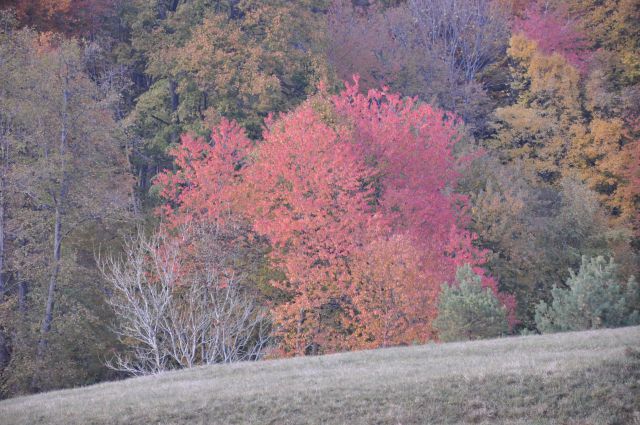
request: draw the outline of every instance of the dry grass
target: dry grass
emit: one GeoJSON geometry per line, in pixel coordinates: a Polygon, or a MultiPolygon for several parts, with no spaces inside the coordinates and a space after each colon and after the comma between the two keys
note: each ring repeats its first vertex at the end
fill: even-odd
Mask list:
{"type": "Polygon", "coordinates": [[[16,424],[194,424],[231,423],[312,424],[323,423],[368,424],[478,423],[541,424],[640,424],[640,327],[499,339],[468,343],[434,344],[314,357],[206,367],[7,400],[0,403],[0,424],[16,424]]]}

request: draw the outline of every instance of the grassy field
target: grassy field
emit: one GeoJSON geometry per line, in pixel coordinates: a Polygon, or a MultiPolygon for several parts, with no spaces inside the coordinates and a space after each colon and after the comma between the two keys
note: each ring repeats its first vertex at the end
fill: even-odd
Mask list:
{"type": "Polygon", "coordinates": [[[212,423],[263,424],[442,424],[446,423],[529,424],[640,424],[640,327],[620,329],[498,339],[466,343],[433,344],[313,357],[206,367],[7,400],[0,403],[0,424],[208,424],[212,423]]]}

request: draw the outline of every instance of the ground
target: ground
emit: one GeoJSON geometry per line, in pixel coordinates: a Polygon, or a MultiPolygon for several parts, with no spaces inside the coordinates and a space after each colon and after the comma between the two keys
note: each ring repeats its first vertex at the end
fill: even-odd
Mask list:
{"type": "Polygon", "coordinates": [[[0,401],[0,424],[18,424],[315,424],[324,423],[349,424],[562,424],[640,424],[640,326],[617,329],[508,338],[462,343],[432,344],[312,357],[211,366],[0,401]]]}

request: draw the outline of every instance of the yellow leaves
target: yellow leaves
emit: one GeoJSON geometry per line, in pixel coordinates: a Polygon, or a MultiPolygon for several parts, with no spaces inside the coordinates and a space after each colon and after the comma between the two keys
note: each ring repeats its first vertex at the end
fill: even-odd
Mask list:
{"type": "Polygon", "coordinates": [[[528,68],[528,74],[531,80],[531,85],[530,89],[532,94],[538,96],[554,96],[559,102],[559,106],[571,114],[575,114],[579,108],[579,86],[580,76],[577,70],[567,62],[567,60],[558,54],[547,55],[536,53],[531,57],[530,64],[528,68]]]}
{"type": "Polygon", "coordinates": [[[586,87],[588,91],[584,104],[581,95],[581,73],[559,54],[545,54],[538,47],[535,41],[529,40],[521,33],[511,37],[508,53],[521,67],[520,72],[529,85],[521,94],[517,104],[495,110],[496,136],[488,144],[498,151],[504,163],[522,159],[525,168],[536,173],[541,180],[555,184],[560,177],[577,176],[599,195],[601,201],[613,215],[624,214],[622,204],[624,156],[623,149],[629,138],[624,121],[619,118],[610,118],[605,114],[612,109],[603,99],[600,84],[593,84],[593,78],[600,82],[607,76],[595,74],[586,87]],[[584,115],[583,110],[591,110],[591,117],[584,115]]]}
{"type": "Polygon", "coordinates": [[[615,118],[611,120],[606,120],[595,118],[590,124],[588,130],[585,128],[573,127],[574,135],[568,159],[568,166],[582,170],[582,177],[588,180],[592,180],[593,175],[596,170],[603,174],[613,174],[615,169],[619,168],[620,154],[625,134],[624,124],[621,119],[615,118]]]}
{"type": "Polygon", "coordinates": [[[640,55],[637,49],[635,51],[631,50],[621,52],[620,57],[626,73],[627,79],[631,81],[636,81],[640,80],[640,55]]]}
{"type": "Polygon", "coordinates": [[[557,136],[560,131],[557,121],[544,111],[518,104],[503,108],[497,109],[495,115],[497,119],[497,136],[489,145],[498,150],[506,163],[515,160],[524,160],[524,166],[529,169],[547,177],[555,177],[559,171],[558,166],[565,152],[563,138],[557,136]]]}
{"type": "Polygon", "coordinates": [[[247,41],[239,28],[234,22],[230,22],[221,16],[214,15],[204,20],[203,24],[194,29],[191,39],[181,48],[177,48],[177,65],[180,70],[193,73],[199,87],[204,90],[224,88],[233,84],[235,74],[241,69],[244,56],[251,46],[247,41]]]}
{"type": "Polygon", "coordinates": [[[601,200],[607,207],[611,211],[619,208],[620,201],[618,193],[623,180],[622,171],[625,162],[624,145],[627,134],[624,122],[618,118],[607,120],[596,118],[589,125],[588,131],[576,132],[567,161],[567,166],[576,170],[581,178],[594,190],[600,194],[601,200]]]}
{"type": "Polygon", "coordinates": [[[580,73],[562,56],[556,53],[552,54],[545,54],[539,50],[536,42],[527,38],[523,33],[511,36],[508,52],[509,56],[518,62],[524,68],[525,76],[530,82],[529,92],[525,94],[535,102],[546,107],[553,106],[557,114],[566,114],[574,119],[578,116],[580,107],[579,98],[580,73]]]}
{"type": "Polygon", "coordinates": [[[509,47],[507,52],[509,56],[516,60],[521,62],[528,63],[531,59],[537,52],[537,43],[533,40],[528,39],[524,34],[520,33],[512,36],[509,42],[509,47]]]}
{"type": "Polygon", "coordinates": [[[640,81],[640,3],[636,0],[611,0],[607,1],[593,0],[571,0],[570,4],[576,15],[581,17],[581,22],[586,34],[595,44],[613,54],[612,61],[622,68],[617,70],[616,75],[609,76],[626,86],[636,84],[640,81]]]}
{"type": "Polygon", "coordinates": [[[552,183],[564,174],[563,169],[573,137],[583,137],[582,124],[582,108],[580,96],[580,73],[560,54],[546,54],[540,51],[536,42],[528,39],[521,33],[512,36],[508,53],[521,67],[524,78],[528,83],[528,89],[520,93],[520,98],[517,104],[495,110],[497,134],[489,144],[498,149],[503,159],[507,161],[522,160],[525,167],[536,172],[542,180],[552,183]]]}
{"type": "Polygon", "coordinates": [[[616,118],[609,120],[605,120],[596,118],[591,122],[590,129],[593,138],[597,146],[610,146],[614,149],[619,149],[621,146],[622,140],[624,136],[624,124],[622,120],[618,118],[616,118]]]}
{"type": "MultiPolygon", "coordinates": [[[[178,38],[167,37],[170,44],[164,48],[152,53],[155,62],[162,63],[162,70],[154,75],[170,75],[179,82],[178,91],[179,101],[195,111],[192,116],[210,120],[216,113],[239,121],[253,138],[259,134],[263,119],[268,113],[286,110],[298,103],[315,85],[318,69],[308,42],[319,21],[304,5],[292,5],[285,2],[263,2],[248,0],[239,5],[243,17],[230,18],[226,13],[211,13],[203,18],[202,23],[193,26],[182,41],[178,38]]],[[[153,74],[155,70],[147,69],[153,74]]]]}

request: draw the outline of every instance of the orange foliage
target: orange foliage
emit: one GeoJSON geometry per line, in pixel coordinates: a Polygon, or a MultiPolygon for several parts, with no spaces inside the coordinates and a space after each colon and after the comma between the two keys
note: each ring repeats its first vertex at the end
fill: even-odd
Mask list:
{"type": "MultiPolygon", "coordinates": [[[[451,152],[457,140],[456,118],[431,107],[384,92],[370,91],[368,95],[360,94],[356,83],[332,99],[323,94],[276,120],[268,120],[262,139],[254,150],[238,126],[225,121],[214,130],[211,143],[187,137],[174,153],[179,171],[163,173],[158,180],[169,203],[163,210],[171,226],[199,218],[211,222],[221,221],[229,210],[251,223],[255,231],[270,240],[272,261],[286,273],[286,280],[271,283],[289,296],[285,302],[272,306],[281,355],[299,355],[356,348],[426,341],[432,337],[431,322],[435,316],[436,297],[442,282],[452,281],[457,267],[463,263],[483,264],[485,254],[472,246],[474,237],[464,230],[466,198],[451,192],[458,179],[458,162],[451,152]]],[[[495,281],[485,277],[485,284],[497,291],[495,281]]]]}
{"type": "Polygon", "coordinates": [[[357,324],[357,347],[376,347],[403,344],[428,340],[433,337],[431,325],[437,314],[436,304],[441,282],[429,277],[422,262],[423,254],[406,237],[395,235],[387,239],[374,240],[356,255],[351,266],[354,281],[353,300],[358,309],[359,320],[357,324]]]}

